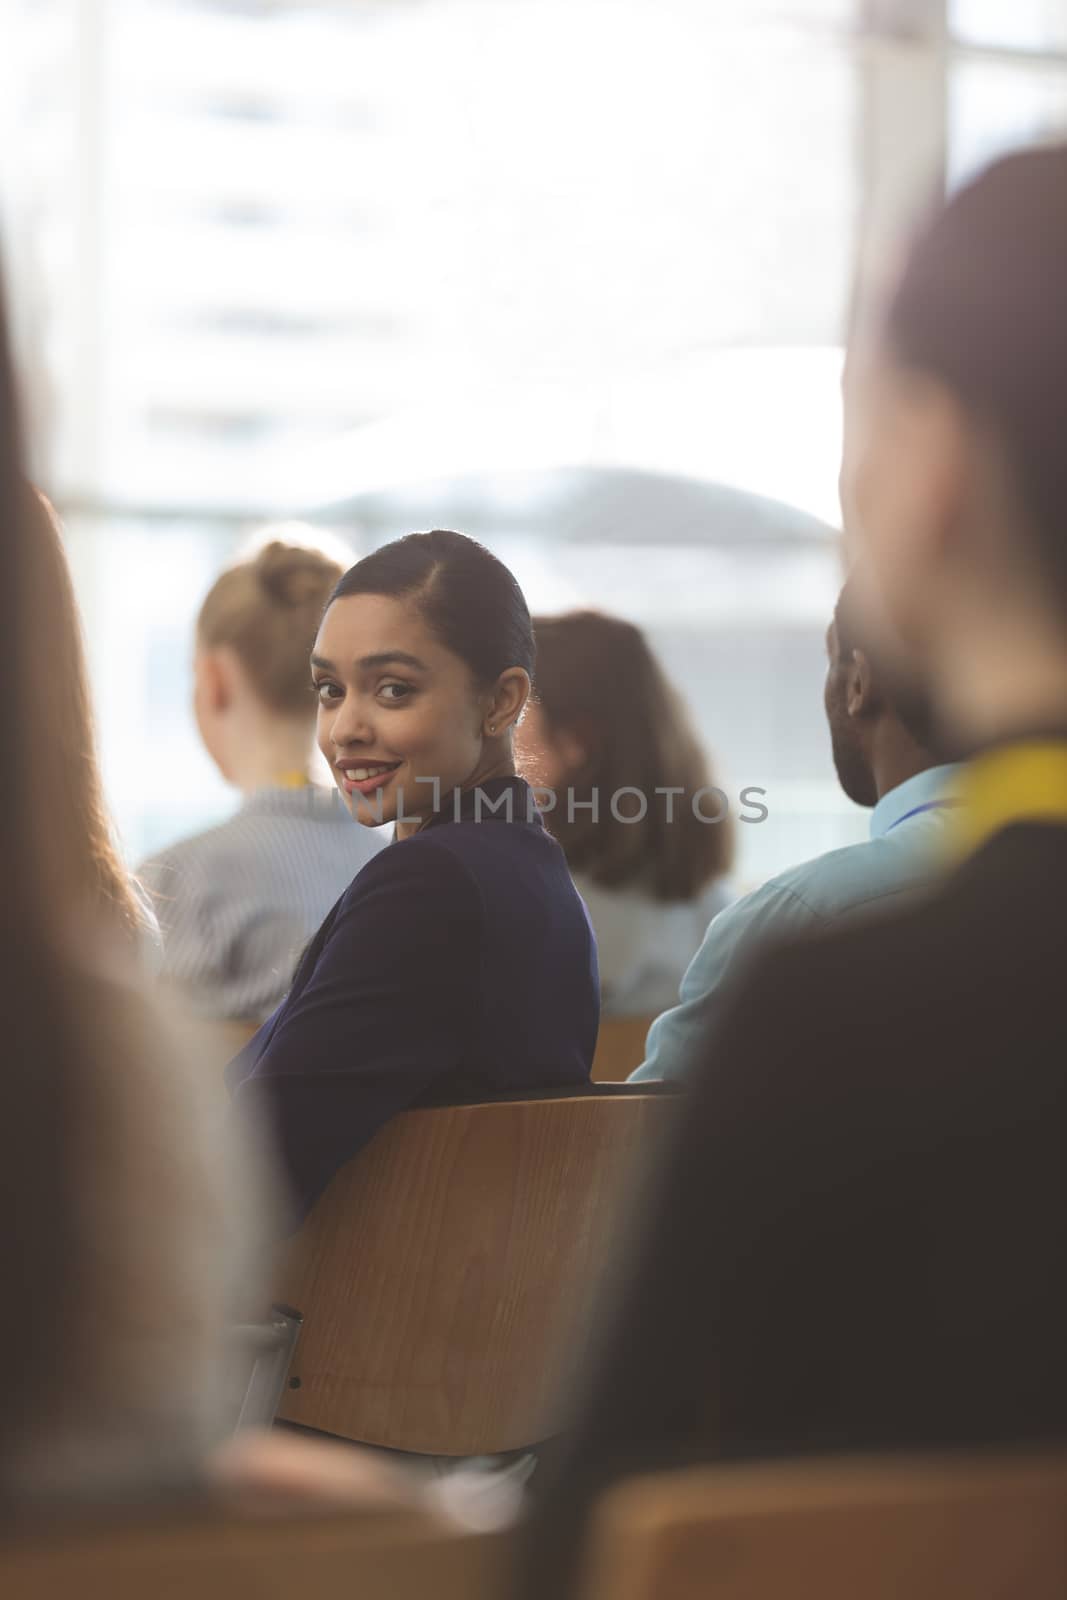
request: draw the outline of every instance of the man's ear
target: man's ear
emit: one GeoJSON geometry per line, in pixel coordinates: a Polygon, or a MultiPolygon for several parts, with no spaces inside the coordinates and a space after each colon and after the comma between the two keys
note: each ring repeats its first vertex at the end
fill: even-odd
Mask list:
{"type": "Polygon", "coordinates": [[[847,712],[850,717],[857,718],[868,716],[876,709],[874,703],[875,695],[872,675],[868,659],[862,650],[854,649],[851,653],[851,659],[847,667],[845,691],[845,703],[847,712]]]}

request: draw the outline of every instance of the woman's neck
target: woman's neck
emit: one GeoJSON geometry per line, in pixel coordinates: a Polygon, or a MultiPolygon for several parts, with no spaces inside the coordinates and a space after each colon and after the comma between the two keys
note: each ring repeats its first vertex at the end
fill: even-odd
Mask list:
{"type": "MultiPolygon", "coordinates": [[[[470,793],[487,782],[499,779],[515,778],[516,774],[513,750],[509,749],[498,754],[495,760],[480,761],[474,771],[465,781],[455,787],[462,793],[470,793]]],[[[412,836],[429,822],[433,813],[406,821],[397,821],[395,833],[398,840],[412,836]]],[[[446,808],[452,805],[451,790],[447,802],[443,790],[439,797],[441,805],[446,808]]]]}
{"type": "Polygon", "coordinates": [[[250,739],[239,749],[230,753],[228,777],[245,797],[263,788],[309,781],[314,748],[313,737],[306,723],[302,721],[298,724],[273,724],[250,739]]]}
{"type": "Polygon", "coordinates": [[[510,746],[497,753],[495,757],[479,763],[473,775],[460,786],[463,792],[470,792],[485,782],[501,778],[511,778],[516,776],[514,754],[510,746]]]}

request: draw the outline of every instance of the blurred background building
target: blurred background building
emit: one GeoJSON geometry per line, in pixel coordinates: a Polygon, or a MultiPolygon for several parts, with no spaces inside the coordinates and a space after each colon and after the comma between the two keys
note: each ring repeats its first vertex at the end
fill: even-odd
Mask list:
{"type": "Polygon", "coordinates": [[[691,705],[729,788],[765,787],[769,821],[740,830],[744,881],[863,834],[867,820],[838,795],[821,715],[822,636],[839,582],[836,546],[840,368],[856,263],[882,270],[925,200],[1002,149],[1067,127],[1067,0],[108,0],[5,0],[0,41],[0,207],[40,477],[63,511],[87,624],[107,781],[131,859],[233,807],[199,745],[188,708],[192,616],[218,567],[260,519],[309,514],[346,535],[356,554],[414,527],[453,525],[482,537],[512,564],[535,611],[599,604],[644,623],[691,705]]]}

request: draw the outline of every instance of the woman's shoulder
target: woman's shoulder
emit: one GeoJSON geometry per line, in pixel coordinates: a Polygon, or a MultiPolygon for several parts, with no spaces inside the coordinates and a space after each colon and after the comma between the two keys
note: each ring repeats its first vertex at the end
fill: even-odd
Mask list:
{"type": "Polygon", "coordinates": [[[363,860],[380,852],[382,845],[370,830],[358,829],[344,812],[339,815],[324,802],[316,799],[305,814],[295,809],[274,812],[247,804],[222,821],[172,842],[144,860],[135,873],[153,894],[192,893],[198,886],[207,892],[225,885],[229,892],[237,879],[271,872],[272,865],[288,859],[298,862],[305,860],[308,824],[325,820],[338,824],[329,836],[338,859],[363,860]]]}
{"type": "Polygon", "coordinates": [[[240,812],[216,824],[179,838],[154,852],[140,863],[136,870],[136,877],[153,892],[171,890],[178,879],[192,879],[199,871],[207,872],[219,856],[230,854],[242,831],[238,826],[240,812]]]}
{"type": "MultiPolygon", "coordinates": [[[[474,878],[465,851],[452,849],[435,836],[435,830],[426,830],[402,840],[394,840],[373,854],[360,869],[342,896],[339,909],[344,912],[362,902],[368,895],[386,893],[410,893],[424,895],[438,890],[453,896],[473,890],[474,878]]],[[[441,833],[455,830],[440,829],[441,833]]]]}
{"type": "Polygon", "coordinates": [[[647,906],[662,912],[675,911],[679,909],[718,911],[738,897],[731,880],[723,877],[715,877],[688,900],[665,900],[656,895],[650,873],[621,885],[605,885],[597,882],[587,873],[577,870],[573,875],[574,882],[584,897],[601,900],[606,904],[634,908],[647,906]]]}
{"type": "Polygon", "coordinates": [[[430,942],[439,952],[450,951],[458,960],[460,953],[483,936],[484,906],[475,876],[449,852],[417,835],[389,844],[367,862],[345,890],[313,942],[316,958],[327,951],[358,951],[362,961],[369,946],[373,948],[375,961],[386,959],[387,952],[403,950],[409,957],[412,947],[430,942]]]}
{"type": "Polygon", "coordinates": [[[663,939],[669,946],[680,941],[695,948],[701,941],[709,923],[737,897],[726,880],[716,879],[690,901],[665,901],[657,898],[646,884],[636,883],[614,887],[598,884],[584,874],[574,874],[574,883],[586,906],[600,942],[605,945],[615,934],[630,948],[643,939],[651,942],[650,948],[663,939]]]}
{"type": "Polygon", "coordinates": [[[637,915],[664,908],[665,903],[657,900],[650,887],[643,879],[620,885],[605,885],[598,882],[588,873],[578,871],[573,873],[573,880],[576,888],[588,906],[602,907],[605,912],[623,915],[637,915]]]}
{"type": "Polygon", "coordinates": [[[420,916],[442,915],[455,917],[465,906],[482,911],[488,883],[505,878],[517,888],[524,878],[518,857],[530,847],[530,835],[534,834],[559,856],[562,874],[566,875],[565,863],[556,843],[538,826],[464,820],[426,827],[402,840],[394,840],[367,861],[345,892],[339,909],[343,917],[363,912],[369,900],[386,895],[405,895],[418,899],[420,916]]]}

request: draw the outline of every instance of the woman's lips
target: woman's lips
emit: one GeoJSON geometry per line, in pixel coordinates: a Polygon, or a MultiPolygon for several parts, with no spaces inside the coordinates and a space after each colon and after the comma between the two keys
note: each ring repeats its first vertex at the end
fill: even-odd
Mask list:
{"type": "Polygon", "coordinates": [[[384,787],[392,778],[399,767],[400,763],[396,763],[389,767],[384,767],[371,771],[371,775],[362,779],[357,779],[348,775],[352,771],[367,770],[370,764],[353,763],[345,767],[338,766],[340,785],[344,793],[349,794],[357,793],[365,797],[373,795],[384,787]]]}

